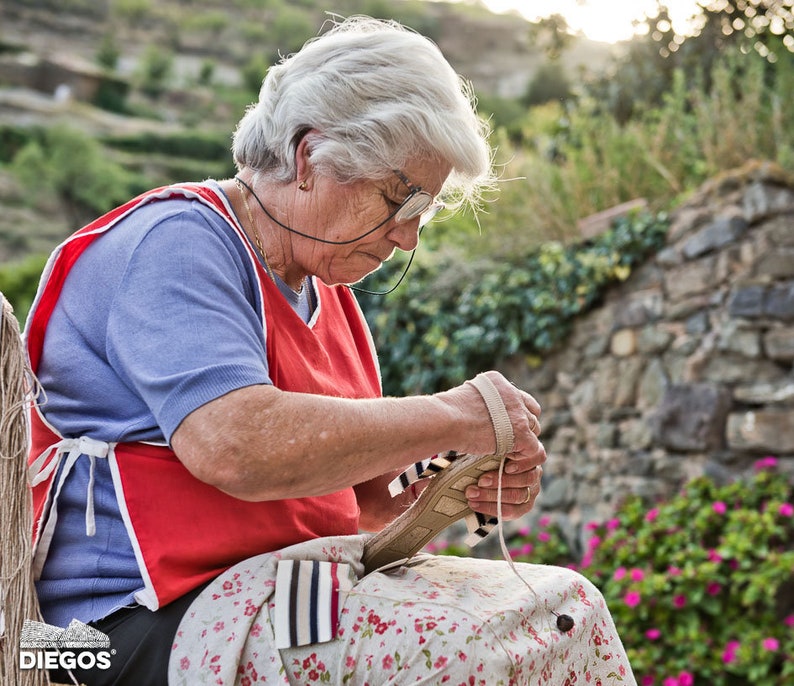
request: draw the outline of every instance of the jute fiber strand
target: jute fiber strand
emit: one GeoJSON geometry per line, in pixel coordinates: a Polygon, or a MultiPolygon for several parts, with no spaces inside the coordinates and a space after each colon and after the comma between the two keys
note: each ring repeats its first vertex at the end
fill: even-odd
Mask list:
{"type": "Polygon", "coordinates": [[[32,579],[32,502],[27,476],[27,465],[29,434],[27,407],[35,382],[29,367],[20,334],[19,325],[7,300],[0,292],[1,313],[0,318],[0,603],[6,627],[0,639],[0,685],[47,686],[50,682],[47,671],[40,669],[19,670],[19,639],[25,619],[42,621],[32,579]]]}

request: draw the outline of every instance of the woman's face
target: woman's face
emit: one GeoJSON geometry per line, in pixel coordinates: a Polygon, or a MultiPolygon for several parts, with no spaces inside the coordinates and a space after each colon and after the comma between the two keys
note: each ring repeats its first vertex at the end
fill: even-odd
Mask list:
{"type": "MultiPolygon", "coordinates": [[[[309,192],[299,192],[293,214],[295,227],[304,227],[303,232],[332,241],[350,241],[379,225],[396,210],[411,190],[397,173],[379,181],[359,181],[343,184],[328,177],[315,175],[309,192]]],[[[347,244],[337,245],[322,243],[294,235],[292,242],[293,260],[305,271],[316,276],[328,285],[354,283],[377,269],[392,256],[395,250],[411,251],[417,246],[420,216],[398,223],[393,217],[375,231],[347,244]]],[[[426,161],[409,162],[400,172],[414,187],[419,186],[434,197],[439,193],[450,169],[444,164],[426,161]]]]}

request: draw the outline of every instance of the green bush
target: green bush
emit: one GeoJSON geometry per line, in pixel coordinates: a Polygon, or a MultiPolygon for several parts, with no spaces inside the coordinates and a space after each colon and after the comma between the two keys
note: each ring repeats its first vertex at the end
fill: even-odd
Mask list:
{"type": "MultiPolygon", "coordinates": [[[[576,316],[586,311],[600,298],[608,284],[627,278],[632,268],[663,244],[667,224],[663,215],[619,219],[612,229],[588,244],[567,246],[552,241],[528,254],[515,255],[511,260],[465,264],[453,256],[437,255],[431,264],[417,264],[401,287],[388,297],[361,294],[362,307],[372,328],[379,355],[385,393],[398,395],[434,391],[456,384],[514,354],[537,355],[548,352],[564,340],[576,316]]],[[[380,290],[395,280],[402,263],[389,264],[364,283],[369,290],[380,290]]]]}
{"type": "Polygon", "coordinates": [[[142,55],[137,76],[141,90],[148,96],[155,99],[161,96],[166,89],[173,75],[174,67],[174,55],[172,51],[153,44],[147,47],[142,55]]]}
{"type": "Polygon", "coordinates": [[[10,168],[25,188],[36,189],[37,195],[52,194],[61,201],[73,224],[77,228],[95,215],[106,211],[126,199],[132,178],[121,166],[108,159],[101,145],[87,134],[65,125],[57,125],[45,130],[42,140],[32,139],[15,155],[10,168]]]}
{"type": "MultiPolygon", "coordinates": [[[[541,564],[568,565],[578,569],[602,590],[611,611],[640,686],[690,686],[697,683],[712,686],[781,686],[794,682],[794,486],[775,470],[776,458],[767,457],[757,462],[754,477],[721,486],[702,476],[688,483],[680,494],[651,508],[639,498],[625,502],[608,522],[588,525],[589,537],[583,558],[577,559],[566,545],[558,527],[547,517],[541,518],[534,530],[524,529],[506,541],[512,559],[541,564]]],[[[435,552],[461,554],[463,550],[437,543],[435,552]]]]}
{"type": "Polygon", "coordinates": [[[188,131],[176,134],[161,135],[150,132],[144,132],[136,134],[117,135],[107,137],[102,141],[110,147],[132,153],[147,153],[207,161],[226,161],[230,159],[231,136],[228,131],[218,132],[188,131]]]}
{"type": "Polygon", "coordinates": [[[47,260],[47,255],[32,255],[19,262],[7,263],[0,266],[0,290],[12,306],[22,329],[28,312],[34,298],[40,277],[47,260]]]}

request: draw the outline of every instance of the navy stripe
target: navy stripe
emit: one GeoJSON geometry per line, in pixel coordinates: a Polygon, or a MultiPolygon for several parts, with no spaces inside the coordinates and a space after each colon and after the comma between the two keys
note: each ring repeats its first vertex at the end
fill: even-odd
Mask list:
{"type": "Polygon", "coordinates": [[[312,561],[312,568],[309,617],[310,623],[310,643],[314,644],[319,641],[318,615],[319,579],[319,561],[312,561]]]}
{"type": "Polygon", "coordinates": [[[289,624],[290,644],[294,646],[298,645],[297,627],[298,625],[298,614],[297,599],[300,571],[300,566],[299,561],[292,561],[291,580],[290,586],[289,607],[289,624]]]}

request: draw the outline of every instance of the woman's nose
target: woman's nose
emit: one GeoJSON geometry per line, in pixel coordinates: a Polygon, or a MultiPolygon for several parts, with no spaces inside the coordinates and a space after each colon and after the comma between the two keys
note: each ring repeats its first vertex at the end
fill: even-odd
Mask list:
{"type": "Polygon", "coordinates": [[[387,233],[387,238],[393,242],[398,248],[406,252],[413,250],[417,247],[419,235],[419,216],[417,218],[394,224],[393,228],[387,233]]]}

